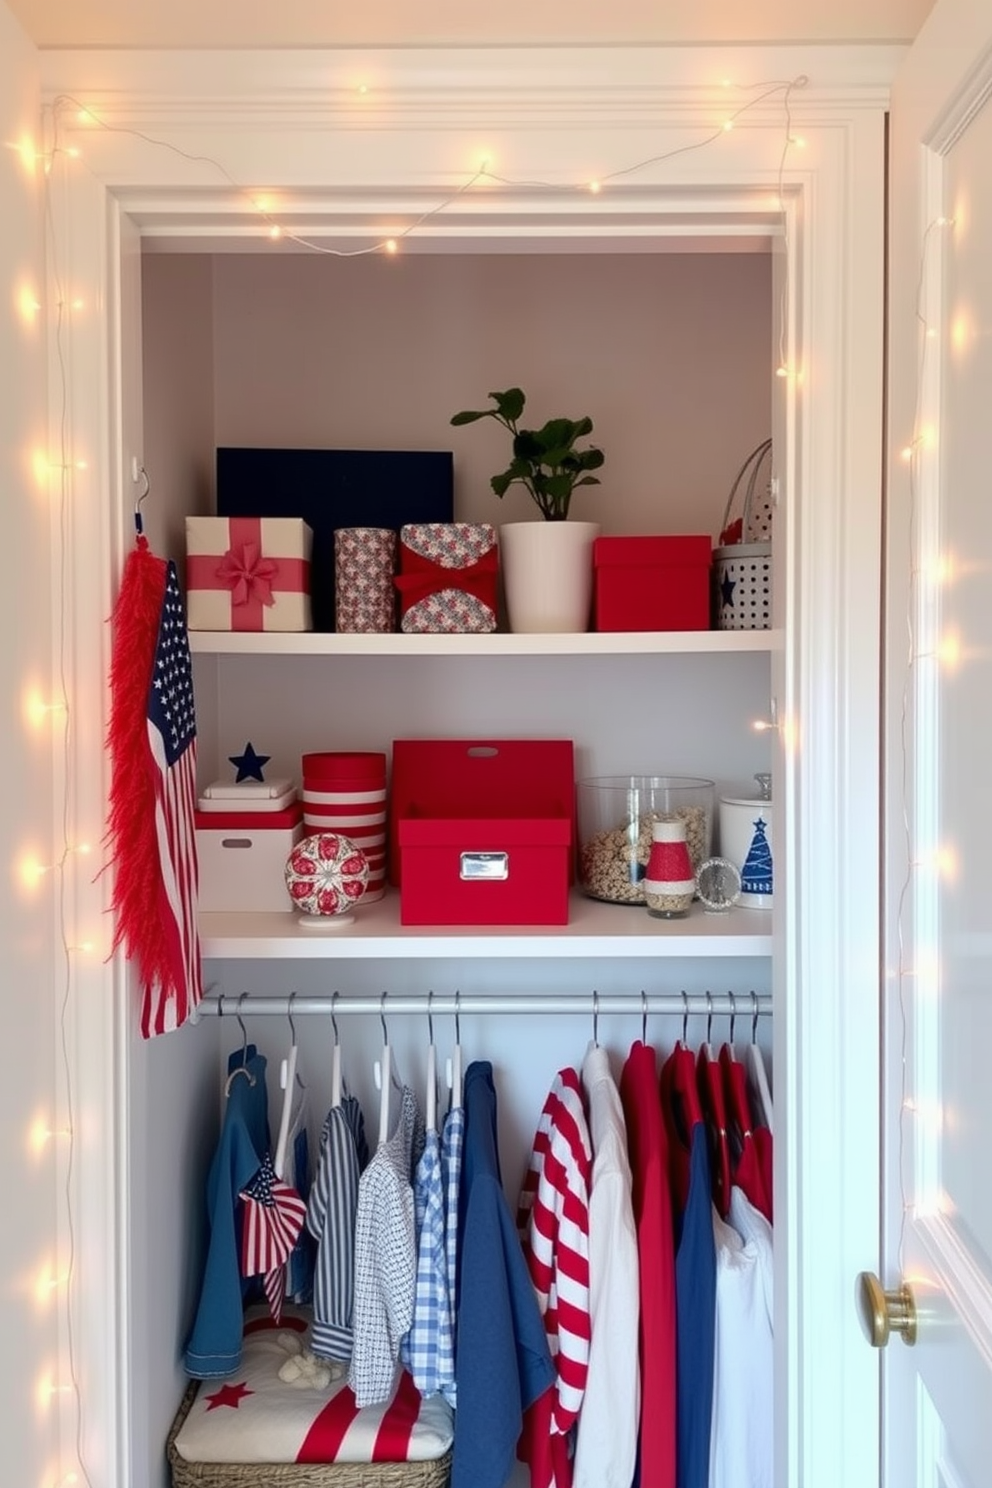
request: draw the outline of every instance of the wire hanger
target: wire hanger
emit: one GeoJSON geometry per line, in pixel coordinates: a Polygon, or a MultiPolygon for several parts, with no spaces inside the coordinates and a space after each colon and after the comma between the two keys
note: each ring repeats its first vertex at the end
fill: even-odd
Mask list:
{"type": "Polygon", "coordinates": [[[643,988],[640,995],[641,999],[641,1008],[642,1034],[641,1043],[647,1045],[647,1028],[648,1006],[646,993],[643,988]]]}
{"type": "Polygon", "coordinates": [[[689,1010],[688,997],[686,991],[682,990],[681,995],[683,1006],[683,1014],[681,1042],[683,1046],[687,1046],[687,1039],[689,1010]]]}
{"type": "Polygon", "coordinates": [[[150,493],[150,481],[144,465],[136,468],[134,476],[135,481],[144,480],[144,489],[136,498],[134,506],[134,520],[136,535],[139,539],[144,536],[144,527],[141,506],[150,493]]]}
{"type": "Polygon", "coordinates": [[[332,1108],[340,1107],[342,1096],[341,1050],[338,1026],[335,1011],[339,994],[336,989],[332,995],[331,1019],[334,1037],[332,1052],[331,1075],[331,1098],[330,1103],[332,1108]]]}
{"type": "Polygon", "coordinates": [[[427,1062],[426,1111],[426,1131],[436,1131],[437,1084],[436,1049],[434,1034],[432,1005],[433,991],[429,990],[427,997],[427,1017],[429,1038],[427,1062]]]}
{"type": "Polygon", "coordinates": [[[248,1069],[248,1034],[241,1013],[241,1008],[247,993],[242,993],[238,1000],[238,1009],[236,1013],[236,1019],[242,1032],[242,1063],[234,1068],[228,1075],[225,1085],[225,1096],[229,1097],[232,1086],[238,1075],[243,1075],[248,1079],[250,1087],[254,1087],[256,1082],[254,1074],[248,1069]]]}
{"type": "Polygon", "coordinates": [[[595,988],[592,994],[593,1016],[592,1014],[593,1026],[592,1041],[594,1047],[599,1048],[598,1031],[599,1005],[599,996],[598,992],[595,988]]]}

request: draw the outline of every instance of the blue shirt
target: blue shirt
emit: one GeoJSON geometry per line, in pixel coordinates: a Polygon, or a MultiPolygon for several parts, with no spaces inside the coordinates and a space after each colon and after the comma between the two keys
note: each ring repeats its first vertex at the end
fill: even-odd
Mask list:
{"type": "MultiPolygon", "coordinates": [[[[246,1052],[246,1066],[254,1081],[239,1075],[232,1082],[227,1096],[220,1139],[206,1182],[206,1204],[210,1233],[199,1302],[194,1323],[185,1351],[184,1366],[189,1377],[203,1379],[227,1375],[238,1367],[241,1359],[244,1291],[250,1284],[241,1279],[238,1194],[254,1177],[269,1146],[265,1075],[266,1061],[250,1044],[246,1052]]],[[[229,1073],[242,1064],[241,1048],[229,1057],[229,1073]]]]}
{"type": "Polygon", "coordinates": [[[713,1392],[716,1291],[716,1259],[712,1212],[712,1193],[705,1123],[697,1122],[691,1127],[688,1195],[676,1244],[677,1368],[677,1481],[680,1488],[708,1488],[710,1439],[713,1392]]]}
{"type": "Polygon", "coordinates": [[[469,1065],[464,1082],[465,1135],[459,1210],[457,1346],[455,1374],[458,1406],[456,1413],[451,1488],[503,1488],[512,1472],[525,1411],[554,1383],[556,1378],[543,1322],[514,1220],[502,1188],[496,1133],[496,1095],[490,1062],[478,1061],[469,1065]]]}

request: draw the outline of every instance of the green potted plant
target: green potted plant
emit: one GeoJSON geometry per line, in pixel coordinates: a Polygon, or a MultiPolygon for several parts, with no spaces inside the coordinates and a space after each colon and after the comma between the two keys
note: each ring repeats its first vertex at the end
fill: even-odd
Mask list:
{"type": "Polygon", "coordinates": [[[588,629],[593,589],[593,544],[600,531],[598,523],[568,521],[571,499],[576,486],[600,484],[593,472],[604,465],[604,453],[595,446],[577,447],[577,442],[593,431],[592,419],[553,418],[537,429],[521,428],[519,422],[527,401],[522,389],[516,387],[488,394],[495,406],[481,410],[465,410],[453,416],[450,424],[461,427],[491,417],[512,435],[511,459],[505,470],[492,477],[489,485],[501,499],[512,484],[523,484],[545,520],[503,523],[500,529],[501,562],[510,628],[515,632],[574,632],[588,629]]]}
{"type": "Polygon", "coordinates": [[[496,407],[483,410],[465,410],[451,417],[451,425],[462,426],[490,417],[505,427],[513,437],[511,462],[504,471],[492,477],[490,485],[500,499],[513,483],[523,484],[547,521],[567,520],[572,494],[576,486],[600,484],[598,478],[589,472],[603,467],[606,456],[594,445],[579,451],[575,442],[592,432],[593,424],[588,415],[577,421],[554,417],[537,430],[521,429],[518,424],[527,400],[523,391],[515,387],[502,392],[489,393],[496,407]]]}

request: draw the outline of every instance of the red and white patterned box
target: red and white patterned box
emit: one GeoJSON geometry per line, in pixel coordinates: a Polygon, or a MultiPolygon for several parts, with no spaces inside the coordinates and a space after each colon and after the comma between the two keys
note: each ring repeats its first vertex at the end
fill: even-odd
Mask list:
{"type": "Polygon", "coordinates": [[[498,561],[495,529],[491,524],[453,523],[408,524],[400,530],[400,573],[394,581],[400,596],[401,630],[405,633],[489,633],[496,629],[498,561]]]}
{"type": "Polygon", "coordinates": [[[294,518],[222,517],[186,517],[186,545],[187,621],[190,631],[302,632],[312,630],[310,587],[312,533],[307,523],[294,518]]]}

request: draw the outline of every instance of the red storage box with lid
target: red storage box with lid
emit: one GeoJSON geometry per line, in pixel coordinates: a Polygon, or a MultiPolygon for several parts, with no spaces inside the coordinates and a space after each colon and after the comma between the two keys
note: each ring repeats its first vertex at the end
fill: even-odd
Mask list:
{"type": "Polygon", "coordinates": [[[400,918],[403,925],[556,925],[568,923],[568,898],[572,867],[574,796],[573,744],[563,740],[398,740],[393,743],[390,848],[391,881],[400,886],[400,918]]]}
{"type": "Polygon", "coordinates": [[[610,536],[597,538],[594,545],[595,590],[594,629],[601,632],[683,630],[705,630],[710,628],[710,570],[713,546],[709,536],[688,535],[684,536],[610,536]]]}

